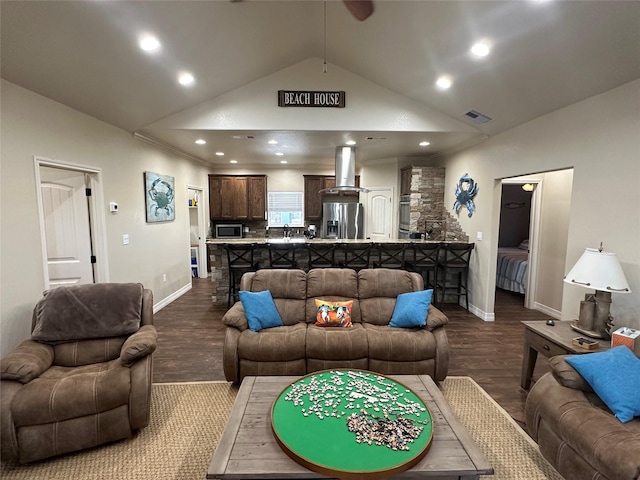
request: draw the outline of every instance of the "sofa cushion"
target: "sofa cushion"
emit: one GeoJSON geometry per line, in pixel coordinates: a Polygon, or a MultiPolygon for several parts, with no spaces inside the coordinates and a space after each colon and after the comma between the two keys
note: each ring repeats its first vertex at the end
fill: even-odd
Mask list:
{"type": "Polygon", "coordinates": [[[317,311],[315,325],[321,327],[352,327],[351,316],[353,301],[333,302],[321,299],[316,299],[315,303],[317,311]]]}
{"type": "Polygon", "coordinates": [[[12,416],[16,426],[35,425],[51,423],[107,411],[122,405],[127,405],[129,401],[130,390],[130,369],[118,365],[112,368],[107,368],[98,373],[86,371],[85,367],[79,367],[81,374],[69,369],[64,376],[58,378],[40,377],[25,385],[16,395],[12,404],[12,416]]]}
{"type": "Polygon", "coordinates": [[[427,322],[427,316],[433,293],[433,289],[414,292],[405,293],[398,295],[392,316],[389,324],[391,327],[408,328],[425,326],[427,322]]]}
{"type": "Polygon", "coordinates": [[[423,328],[407,328],[401,329],[388,326],[374,325],[365,323],[364,325],[369,349],[369,358],[378,360],[398,362],[411,362],[434,358],[436,354],[436,342],[432,333],[423,328]]]}
{"type": "Polygon", "coordinates": [[[350,328],[328,327],[318,327],[314,325],[309,325],[307,329],[306,344],[306,354],[307,358],[327,360],[348,360],[366,358],[368,355],[368,345],[362,324],[355,324],[350,328]]]}
{"type": "Polygon", "coordinates": [[[239,296],[243,306],[249,327],[252,331],[257,332],[267,328],[282,326],[283,323],[269,290],[265,290],[258,292],[239,291],[239,296]]]}
{"type": "Polygon", "coordinates": [[[35,325],[32,332],[32,338],[37,341],[53,344],[83,339],[113,337],[131,334],[139,329],[141,319],[143,286],[138,283],[101,283],[57,288],[47,291],[35,308],[35,325]]]}
{"type": "Polygon", "coordinates": [[[266,290],[270,290],[272,298],[300,299],[304,300],[306,298],[307,282],[306,274],[303,270],[295,269],[263,269],[255,272],[252,281],[250,291],[255,292],[266,290]]]}
{"type": "Polygon", "coordinates": [[[305,309],[306,294],[307,286],[306,273],[298,269],[263,269],[249,275],[251,282],[245,282],[243,277],[240,288],[249,287],[245,289],[254,292],[269,290],[284,325],[294,325],[297,323],[302,323],[306,322],[305,309]]]}
{"type": "Polygon", "coordinates": [[[254,361],[269,362],[276,362],[305,359],[306,328],[306,324],[300,323],[290,326],[275,327],[256,332],[249,330],[244,330],[240,335],[238,339],[238,357],[240,360],[245,359],[254,361]]]}
{"type": "Polygon", "coordinates": [[[607,351],[584,355],[568,356],[565,360],[576,369],[592,387],[596,393],[607,405],[619,420],[624,423],[630,421],[636,416],[640,416],[640,360],[626,346],[619,346],[607,351]]]}
{"type": "Polygon", "coordinates": [[[368,269],[358,272],[358,284],[359,300],[362,322],[379,325],[388,325],[394,310],[398,294],[422,290],[422,279],[420,275],[401,270],[387,269],[368,269]]]}

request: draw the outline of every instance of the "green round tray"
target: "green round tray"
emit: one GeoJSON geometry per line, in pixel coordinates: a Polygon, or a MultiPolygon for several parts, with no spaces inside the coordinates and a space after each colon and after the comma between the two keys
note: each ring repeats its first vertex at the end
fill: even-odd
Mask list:
{"type": "Polygon", "coordinates": [[[433,435],[433,423],[431,413],[419,397],[404,385],[380,374],[359,370],[326,370],[305,376],[285,388],[276,399],[272,408],[271,423],[275,439],[287,455],[306,468],[325,475],[346,479],[374,479],[387,477],[410,468],[421,460],[429,449],[433,435]],[[349,430],[349,423],[364,434],[359,443],[355,432],[349,430]],[[404,426],[406,430],[400,439],[391,435],[404,426]],[[406,441],[407,431],[412,432],[413,442],[406,441]],[[372,439],[373,431],[384,432],[372,439]],[[404,444],[408,449],[393,448],[404,444]],[[376,444],[376,439],[383,439],[382,444],[376,444]],[[398,420],[402,423],[391,423],[398,420]]]}

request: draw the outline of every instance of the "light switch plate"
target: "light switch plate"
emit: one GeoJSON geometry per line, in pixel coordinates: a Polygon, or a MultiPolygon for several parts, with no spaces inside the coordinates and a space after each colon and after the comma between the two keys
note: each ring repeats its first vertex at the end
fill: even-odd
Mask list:
{"type": "Polygon", "coordinates": [[[483,239],[483,232],[477,232],[476,237],[477,240],[480,241],[483,239]]]}
{"type": "Polygon", "coordinates": [[[129,243],[129,235],[127,234],[123,234],[122,237],[122,241],[123,245],[128,245],[129,243]]]}

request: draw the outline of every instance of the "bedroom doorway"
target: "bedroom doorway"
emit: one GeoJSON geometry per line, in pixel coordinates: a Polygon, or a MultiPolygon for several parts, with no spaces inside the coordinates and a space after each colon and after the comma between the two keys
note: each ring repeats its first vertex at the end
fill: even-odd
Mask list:
{"type": "Polygon", "coordinates": [[[497,258],[495,303],[502,305],[522,305],[528,308],[534,308],[534,297],[537,250],[537,236],[540,219],[540,197],[543,180],[527,176],[502,180],[502,187],[497,258]]]}

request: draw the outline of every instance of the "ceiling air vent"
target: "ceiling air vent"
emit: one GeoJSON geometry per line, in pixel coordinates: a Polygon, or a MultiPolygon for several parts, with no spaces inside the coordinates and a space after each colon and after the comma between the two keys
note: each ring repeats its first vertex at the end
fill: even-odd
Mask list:
{"type": "Polygon", "coordinates": [[[489,122],[493,119],[492,118],[479,112],[475,110],[469,110],[463,115],[470,119],[475,123],[480,124],[484,124],[489,122]]]}

